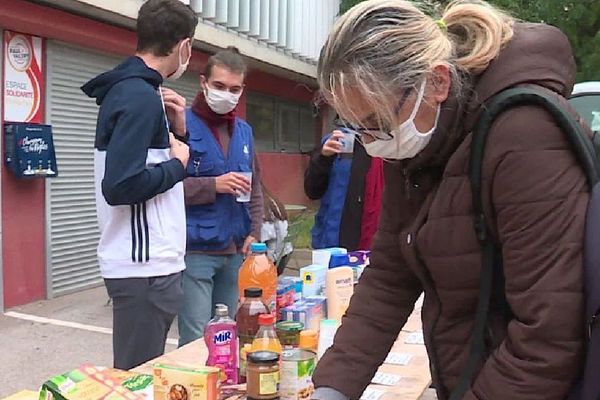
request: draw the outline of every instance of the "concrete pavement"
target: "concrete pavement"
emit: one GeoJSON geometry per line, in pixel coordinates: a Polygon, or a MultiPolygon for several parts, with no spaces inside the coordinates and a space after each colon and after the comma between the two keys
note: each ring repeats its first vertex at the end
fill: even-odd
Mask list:
{"type": "MultiPolygon", "coordinates": [[[[107,305],[108,298],[104,287],[100,287],[46,301],[38,302],[8,310],[6,314],[0,317],[0,352],[1,356],[0,371],[0,398],[24,389],[35,390],[49,377],[68,371],[86,363],[105,366],[112,366],[112,313],[111,306],[107,305]]],[[[173,350],[178,336],[175,328],[169,334],[172,344],[167,344],[167,351],[173,350]]]]}
{"type": "MultiPolygon", "coordinates": [[[[23,389],[37,390],[47,378],[74,368],[84,363],[93,363],[99,365],[112,365],[112,342],[110,334],[95,332],[47,323],[29,321],[4,315],[0,317],[0,352],[2,360],[0,364],[0,374],[2,383],[0,387],[0,398],[23,389]]],[[[111,329],[111,310],[106,305],[106,290],[102,287],[51,300],[35,303],[8,311],[37,316],[46,316],[57,320],[83,323],[111,329]]]]}

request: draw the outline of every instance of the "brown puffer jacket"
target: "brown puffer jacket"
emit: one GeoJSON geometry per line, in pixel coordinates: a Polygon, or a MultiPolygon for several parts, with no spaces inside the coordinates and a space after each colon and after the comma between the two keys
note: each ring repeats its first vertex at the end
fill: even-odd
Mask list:
{"type": "MultiPolygon", "coordinates": [[[[482,103],[501,90],[518,85],[534,85],[554,91],[559,101],[570,94],[575,76],[575,67],[570,46],[565,36],[557,29],[543,25],[517,24],[514,39],[482,75],[476,78],[468,100],[462,108],[455,99],[444,103],[438,128],[428,147],[413,160],[386,166],[386,187],[379,230],[374,243],[371,265],[363,275],[332,347],[319,363],[314,379],[317,387],[331,387],[354,399],[358,399],[396,339],[420,294],[424,291],[423,326],[433,379],[440,400],[448,399],[468,359],[470,338],[479,293],[480,249],[473,227],[471,192],[467,174],[471,131],[482,103]]],[[[562,133],[545,110],[534,106],[523,106],[504,113],[494,123],[486,148],[483,170],[483,190],[489,221],[502,246],[507,299],[515,317],[507,323],[501,315],[492,315],[489,328],[488,356],[465,399],[496,400],[563,400],[582,366],[584,345],[582,245],[588,190],[584,175],[562,133]]]]}

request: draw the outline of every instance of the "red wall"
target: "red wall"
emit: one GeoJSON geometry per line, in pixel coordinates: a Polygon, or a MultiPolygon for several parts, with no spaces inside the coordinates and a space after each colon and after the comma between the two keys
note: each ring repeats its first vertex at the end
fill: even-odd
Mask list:
{"type": "MultiPolygon", "coordinates": [[[[7,308],[44,298],[46,294],[45,203],[45,183],[41,180],[31,180],[27,181],[16,179],[3,165],[0,180],[2,187],[2,227],[3,235],[2,246],[4,290],[4,306],[7,308]]],[[[13,2],[5,2],[0,8],[0,27],[26,33],[30,33],[26,21],[35,16],[27,4],[18,0],[13,2]]],[[[42,14],[38,13],[38,23],[43,23],[42,14]]]]}
{"type": "Polygon", "coordinates": [[[315,88],[310,88],[304,84],[300,83],[276,76],[260,71],[250,71],[246,84],[248,90],[255,91],[270,95],[284,97],[288,99],[303,102],[309,102],[313,101],[315,94],[315,88]]]}
{"type": "MultiPolygon", "coordinates": [[[[278,153],[260,153],[259,157],[264,183],[284,204],[293,204],[308,205],[312,202],[304,194],[303,186],[304,173],[309,161],[309,155],[278,153]]],[[[301,102],[312,102],[315,96],[315,90],[306,85],[258,71],[250,71],[247,82],[247,89],[253,91],[275,96],[285,95],[286,98],[301,102]]]]}
{"type": "Polygon", "coordinates": [[[46,293],[45,207],[45,186],[43,180],[27,181],[19,180],[8,172],[7,168],[3,168],[1,177],[2,193],[2,216],[3,240],[2,244],[4,275],[4,306],[8,308],[44,298],[46,293]]]}
{"type": "Polygon", "coordinates": [[[305,196],[303,187],[304,171],[308,165],[309,157],[305,155],[297,154],[269,153],[259,153],[259,161],[265,186],[281,200],[285,204],[291,204],[310,205],[310,200],[305,196]]]}
{"type": "MultiPolygon", "coordinates": [[[[262,181],[267,188],[285,204],[308,205],[312,202],[305,196],[303,188],[304,172],[308,164],[309,156],[301,154],[275,153],[271,153],[264,152],[258,154],[259,162],[261,167],[262,181]]],[[[273,84],[267,79],[256,72],[248,76],[248,87],[260,89],[253,89],[258,91],[267,87],[262,92],[268,94],[275,94],[268,87],[273,84]]],[[[246,95],[244,94],[240,100],[238,108],[238,113],[243,119],[246,114],[246,95]]],[[[299,91],[295,96],[291,98],[301,101],[308,101],[301,97],[307,95],[299,91]]],[[[284,85],[291,81],[282,80],[284,85]]],[[[277,80],[271,76],[272,82],[277,80]]]]}

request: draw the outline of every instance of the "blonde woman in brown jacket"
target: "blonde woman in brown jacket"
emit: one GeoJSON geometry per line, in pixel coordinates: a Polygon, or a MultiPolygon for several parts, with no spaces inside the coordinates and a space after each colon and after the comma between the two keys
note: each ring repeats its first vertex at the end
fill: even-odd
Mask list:
{"type": "MultiPolygon", "coordinates": [[[[473,226],[472,203],[468,171],[471,132],[483,102],[509,87],[530,86],[549,92],[564,104],[574,84],[575,66],[569,42],[559,30],[545,25],[521,23],[483,2],[452,2],[437,22],[409,1],[399,0],[371,0],[359,4],[338,20],[320,56],[319,81],[325,98],[343,118],[361,132],[366,151],[372,156],[386,158],[386,186],[379,229],[375,239],[370,267],[364,273],[332,347],[320,361],[315,374],[316,399],[358,399],[393,344],[420,294],[424,291],[423,330],[438,398],[445,400],[455,388],[469,356],[469,342],[478,301],[481,254],[473,226]]],[[[506,298],[512,314],[509,319],[499,312],[490,313],[486,354],[464,400],[564,400],[582,366],[584,349],[582,244],[588,192],[585,176],[567,142],[567,138],[544,109],[534,106],[520,106],[502,114],[494,123],[488,139],[483,166],[484,211],[502,251],[506,298]]]]}

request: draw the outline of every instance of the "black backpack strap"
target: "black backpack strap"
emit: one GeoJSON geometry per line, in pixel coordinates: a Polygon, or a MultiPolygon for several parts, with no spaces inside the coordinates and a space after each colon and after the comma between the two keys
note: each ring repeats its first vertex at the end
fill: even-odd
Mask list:
{"type": "Polygon", "coordinates": [[[493,288],[494,272],[495,268],[501,268],[501,252],[495,244],[485,220],[482,193],[482,168],[486,142],[493,123],[498,116],[509,109],[525,105],[535,105],[545,108],[553,117],[560,128],[567,136],[584,170],[591,187],[600,179],[600,164],[596,155],[595,148],[590,139],[575,117],[562,107],[553,96],[551,92],[529,88],[511,88],[500,93],[486,102],[472,135],[471,154],[469,170],[474,216],[474,226],[482,251],[482,263],[480,281],[480,291],[474,326],[471,337],[470,354],[467,363],[449,400],[461,400],[470,388],[479,364],[484,361],[485,344],[484,339],[493,288]]]}

